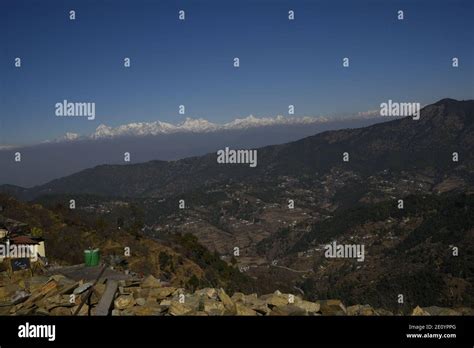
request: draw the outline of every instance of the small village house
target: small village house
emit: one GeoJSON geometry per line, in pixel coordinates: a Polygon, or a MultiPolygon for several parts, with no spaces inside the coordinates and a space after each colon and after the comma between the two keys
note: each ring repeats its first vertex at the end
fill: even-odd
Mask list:
{"type": "Polygon", "coordinates": [[[0,216],[0,262],[4,262],[4,259],[25,258],[25,250],[31,261],[36,261],[39,259],[46,257],[45,242],[43,238],[30,236],[28,232],[30,231],[28,225],[11,219],[6,219],[0,216]]]}

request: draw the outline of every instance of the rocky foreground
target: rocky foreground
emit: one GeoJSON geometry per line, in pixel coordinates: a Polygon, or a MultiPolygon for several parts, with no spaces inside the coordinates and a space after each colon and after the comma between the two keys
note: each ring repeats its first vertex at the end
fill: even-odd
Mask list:
{"type": "MultiPolygon", "coordinates": [[[[47,315],[58,316],[81,315],[148,316],[182,315],[197,316],[216,316],[227,315],[250,316],[267,316],[361,315],[366,316],[395,315],[384,309],[375,309],[368,305],[355,305],[346,307],[340,300],[334,299],[311,302],[291,294],[284,294],[278,291],[265,295],[234,293],[231,297],[223,289],[205,288],[190,293],[184,289],[167,286],[152,276],[137,280],[127,280],[109,281],[102,279],[96,283],[71,280],[62,275],[25,277],[17,276],[12,279],[3,272],[0,276],[0,315],[47,315]]],[[[473,309],[468,308],[451,309],[433,306],[421,308],[417,306],[413,310],[412,315],[474,315],[473,309]]]]}

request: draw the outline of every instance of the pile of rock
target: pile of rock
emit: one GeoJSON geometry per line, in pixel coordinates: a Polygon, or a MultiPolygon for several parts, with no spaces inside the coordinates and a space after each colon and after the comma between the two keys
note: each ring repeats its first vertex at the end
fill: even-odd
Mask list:
{"type": "MultiPolygon", "coordinates": [[[[56,275],[49,277],[44,276],[22,277],[19,272],[15,272],[15,277],[8,282],[5,276],[0,277],[0,315],[70,315],[75,312],[87,291],[92,285],[92,283],[77,282],[60,275],[56,275]]],[[[94,292],[89,296],[90,302],[84,306],[79,314],[82,315],[87,315],[92,306],[97,303],[101,295],[100,290],[106,287],[102,284],[98,284],[94,292]]]]}
{"type": "Polygon", "coordinates": [[[249,316],[266,315],[320,315],[321,304],[306,301],[297,296],[278,292],[258,297],[256,293],[248,295],[238,292],[230,296],[222,289],[206,288],[190,293],[180,288],[161,286],[159,281],[150,276],[141,283],[122,280],[113,306],[112,315],[191,315],[200,316],[215,315],[219,316],[226,315],[245,315],[249,316]]]}
{"type": "MultiPolygon", "coordinates": [[[[152,276],[137,280],[120,280],[113,289],[108,313],[117,316],[160,316],[164,315],[217,316],[228,315],[251,316],[304,316],[327,315],[352,315],[357,316],[394,315],[385,309],[375,309],[368,305],[356,305],[347,307],[339,300],[327,300],[314,302],[306,301],[299,296],[277,292],[265,295],[234,293],[231,297],[223,289],[207,288],[188,293],[185,289],[167,286],[152,276]]],[[[50,277],[36,276],[24,279],[17,275],[17,282],[0,277],[0,315],[71,315],[81,308],[77,315],[96,315],[97,305],[108,288],[106,279],[100,281],[94,286],[91,282],[75,281],[60,275],[55,275],[50,277]]],[[[413,315],[459,315],[472,314],[471,310],[455,310],[447,308],[433,307],[422,308],[416,307],[413,311],[413,315]]]]}

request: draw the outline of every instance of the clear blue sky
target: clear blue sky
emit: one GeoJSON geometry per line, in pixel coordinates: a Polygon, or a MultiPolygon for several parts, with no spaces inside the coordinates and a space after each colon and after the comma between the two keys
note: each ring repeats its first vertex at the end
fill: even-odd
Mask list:
{"type": "Polygon", "coordinates": [[[377,108],[380,103],[389,99],[430,103],[442,98],[472,99],[474,94],[474,2],[469,0],[348,1],[254,0],[225,1],[201,0],[177,1],[173,0],[79,1],[50,0],[46,1],[0,0],[0,103],[0,144],[26,144],[57,137],[68,131],[89,134],[101,123],[114,126],[131,122],[159,120],[176,123],[187,117],[200,117],[220,123],[251,114],[258,116],[286,115],[289,103],[296,106],[296,115],[316,115],[350,113],[377,108]],[[54,104],[64,99],[71,101],[92,101],[96,103],[96,121],[55,117],[54,104]],[[187,18],[185,22],[178,21],[178,9],[185,9],[187,18]],[[451,57],[460,57],[460,68],[451,68],[451,57]],[[342,68],[341,61],[344,56],[351,59],[350,69],[342,68]],[[288,9],[296,10],[296,21],[287,21],[288,9]],[[15,57],[22,57],[22,69],[16,69],[13,65],[15,57]],[[132,68],[123,68],[123,57],[131,57],[132,68]],[[405,10],[405,21],[396,21],[398,9],[405,10]],[[70,9],[76,10],[77,19],[71,22],[67,16],[70,9]],[[178,104],[186,104],[186,116],[178,114],[178,104]],[[233,57],[240,57],[241,68],[233,69],[233,57]]]}

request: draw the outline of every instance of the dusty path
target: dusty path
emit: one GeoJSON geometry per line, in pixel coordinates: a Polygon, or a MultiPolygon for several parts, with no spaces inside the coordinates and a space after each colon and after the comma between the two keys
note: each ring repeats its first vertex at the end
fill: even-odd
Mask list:
{"type": "MultiPolygon", "coordinates": [[[[68,266],[56,268],[48,270],[47,274],[53,275],[54,274],[61,274],[69,278],[77,281],[81,280],[90,281],[94,281],[99,274],[100,270],[100,266],[92,267],[87,267],[83,264],[79,264],[81,265],[68,266]]],[[[104,273],[103,277],[112,280],[122,280],[131,279],[132,277],[123,273],[107,268],[104,273]]]]}

